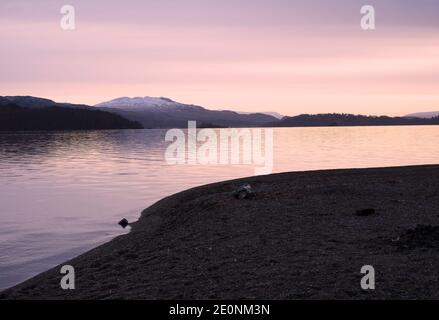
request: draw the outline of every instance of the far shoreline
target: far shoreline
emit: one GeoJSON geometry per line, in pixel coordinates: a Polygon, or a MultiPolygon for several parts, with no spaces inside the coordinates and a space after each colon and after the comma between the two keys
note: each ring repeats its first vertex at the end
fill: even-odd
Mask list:
{"type": "MultiPolygon", "coordinates": [[[[387,125],[323,125],[307,126],[308,125],[301,126],[243,126],[221,127],[222,126],[214,127],[209,127],[197,126],[197,130],[208,129],[251,129],[264,128],[268,129],[299,128],[353,128],[366,127],[370,128],[377,127],[422,127],[439,126],[439,124],[391,124],[387,125]]],[[[118,131],[125,131],[129,130],[131,131],[154,130],[187,129],[187,126],[176,126],[174,127],[148,128],[131,128],[109,129],[85,129],[45,130],[0,130],[0,134],[33,133],[53,133],[76,132],[95,132],[118,131]]]]}

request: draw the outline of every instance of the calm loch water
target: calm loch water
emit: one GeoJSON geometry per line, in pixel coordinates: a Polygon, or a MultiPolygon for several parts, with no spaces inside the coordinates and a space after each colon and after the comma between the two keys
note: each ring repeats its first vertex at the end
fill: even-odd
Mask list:
{"type": "MultiPolygon", "coordinates": [[[[165,139],[166,130],[121,130],[117,131],[67,132],[0,133],[0,290],[11,286],[100,244],[124,232],[116,223],[124,216],[132,221],[138,218],[141,210],[163,197],[188,188],[212,182],[254,175],[254,166],[211,166],[168,165],[164,159],[165,151],[169,144],[165,139]]],[[[418,127],[374,127],[286,128],[274,129],[274,172],[295,171],[322,169],[376,167],[439,163],[439,126],[422,126],[418,127]]]]}

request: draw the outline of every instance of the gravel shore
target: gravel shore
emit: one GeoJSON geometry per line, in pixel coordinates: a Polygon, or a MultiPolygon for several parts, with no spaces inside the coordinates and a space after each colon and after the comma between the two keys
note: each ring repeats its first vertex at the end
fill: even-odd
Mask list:
{"type": "Polygon", "coordinates": [[[61,265],[1,293],[1,299],[339,299],[439,299],[439,165],[410,167],[299,172],[270,175],[217,183],[192,189],[166,198],[144,210],[138,222],[132,224],[132,231],[65,263],[74,266],[76,277],[76,290],[61,290],[61,265]],[[373,265],[376,273],[376,289],[368,292],[360,288],[361,267],[365,265],[373,265]],[[231,192],[244,183],[249,183],[256,193],[254,198],[241,200],[234,199],[231,192]],[[374,209],[371,215],[358,215],[357,210],[374,209]]]}

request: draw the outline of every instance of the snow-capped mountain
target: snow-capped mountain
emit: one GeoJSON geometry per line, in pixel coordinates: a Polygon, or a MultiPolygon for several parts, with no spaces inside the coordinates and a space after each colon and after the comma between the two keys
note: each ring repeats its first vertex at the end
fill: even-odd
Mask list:
{"type": "Polygon", "coordinates": [[[95,107],[104,108],[109,108],[129,110],[148,110],[164,108],[176,108],[185,107],[186,105],[179,103],[167,98],[161,97],[147,97],[136,97],[132,98],[126,97],[117,98],[110,101],[105,102],[95,105],[95,107]]]}
{"type": "Polygon", "coordinates": [[[160,97],[150,97],[135,97],[134,98],[124,97],[118,98],[110,101],[97,104],[95,107],[104,110],[112,111],[132,120],[142,123],[145,128],[158,128],[187,127],[187,121],[197,121],[199,126],[207,126],[211,127],[218,126],[224,126],[228,127],[235,126],[239,127],[246,126],[258,126],[277,121],[275,117],[261,113],[245,114],[229,111],[210,110],[203,107],[189,104],[180,103],[168,98],[160,97]]]}

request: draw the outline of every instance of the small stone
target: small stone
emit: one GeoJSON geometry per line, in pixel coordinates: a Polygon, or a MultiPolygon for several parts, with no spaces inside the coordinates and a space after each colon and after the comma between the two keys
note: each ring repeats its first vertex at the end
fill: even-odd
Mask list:
{"type": "Polygon", "coordinates": [[[245,184],[241,186],[236,190],[235,190],[233,194],[236,199],[242,200],[248,198],[254,197],[256,195],[250,185],[251,184],[245,184]]]}
{"type": "Polygon", "coordinates": [[[120,220],[118,224],[123,228],[125,229],[129,224],[128,220],[124,218],[123,220],[122,218],[121,222],[120,220]]]}

